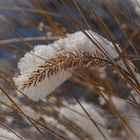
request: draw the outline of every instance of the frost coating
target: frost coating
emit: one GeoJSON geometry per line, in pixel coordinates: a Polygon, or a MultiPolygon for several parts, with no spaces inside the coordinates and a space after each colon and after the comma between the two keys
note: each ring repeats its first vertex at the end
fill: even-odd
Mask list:
{"type": "MultiPolygon", "coordinates": [[[[52,58],[54,58],[58,55],[62,53],[67,55],[68,53],[76,51],[77,49],[83,52],[93,53],[97,53],[97,51],[100,51],[96,45],[95,45],[83,32],[79,31],[73,34],[68,34],[64,39],[60,39],[51,44],[47,45],[40,45],[36,46],[33,50],[28,53],[26,53],[24,57],[19,61],[18,65],[19,71],[20,69],[20,74],[19,76],[14,78],[15,83],[20,90],[21,90],[21,86],[25,83],[24,82],[28,81],[33,73],[38,70],[40,65],[41,66],[45,64],[44,63],[52,58]]],[[[70,68],[58,70],[58,72],[48,77],[47,76],[40,82],[35,85],[37,86],[31,85],[27,88],[22,89],[22,92],[27,95],[27,96],[33,100],[37,101],[40,99],[42,99],[53,91],[57,87],[59,86],[71,76],[72,72],[77,67],[70,67],[70,68]]],[[[105,49],[108,54],[114,59],[118,58],[118,54],[115,50],[113,44],[98,34],[91,31],[86,31],[86,32],[93,40],[95,42],[101,47],[105,49]]],[[[122,62],[119,63],[121,64],[123,68],[122,62]]]]}

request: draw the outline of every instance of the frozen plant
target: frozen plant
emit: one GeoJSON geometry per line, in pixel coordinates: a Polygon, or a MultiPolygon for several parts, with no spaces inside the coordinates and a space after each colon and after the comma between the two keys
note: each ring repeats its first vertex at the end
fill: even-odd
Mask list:
{"type": "MultiPolygon", "coordinates": [[[[108,65],[110,65],[116,69],[123,74],[125,79],[126,74],[129,73],[119,54],[122,52],[119,45],[113,44],[112,43],[96,33],[95,33],[90,30],[83,31],[85,32],[79,31],[72,34],[68,34],[64,39],[60,39],[52,44],[46,45],[40,45],[36,46],[31,52],[25,54],[25,56],[19,61],[18,66],[20,70],[20,75],[14,78],[15,83],[19,91],[20,91],[33,100],[37,101],[43,98],[52,92],[55,88],[59,86],[71,76],[73,71],[77,69],[77,68],[81,68],[88,67],[88,68],[101,67],[108,65]]],[[[132,72],[135,76],[140,77],[134,70],[134,65],[128,60],[126,60],[132,72]]],[[[127,77],[132,81],[131,75],[128,74],[127,77]]]]}

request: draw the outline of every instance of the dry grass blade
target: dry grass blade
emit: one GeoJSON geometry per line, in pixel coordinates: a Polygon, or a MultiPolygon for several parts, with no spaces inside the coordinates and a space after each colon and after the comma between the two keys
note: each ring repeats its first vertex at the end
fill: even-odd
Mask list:
{"type": "Polygon", "coordinates": [[[116,113],[121,120],[124,126],[130,133],[131,134],[133,135],[136,140],[138,140],[139,139],[135,133],[130,126],[129,127],[127,123],[122,116],[121,117],[120,113],[114,105],[113,103],[106,99],[104,95],[102,93],[101,95],[107,102],[110,106],[110,108],[112,108],[116,113]]]}
{"type": "MultiPolygon", "coordinates": [[[[52,31],[55,35],[64,35],[64,33],[62,29],[63,28],[58,27],[53,21],[53,20],[47,13],[46,11],[46,15],[45,13],[44,18],[48,21],[48,25],[49,25],[52,31]]],[[[41,6],[40,3],[36,0],[31,0],[32,4],[36,7],[36,9],[42,10],[43,8],[42,4],[41,6]]]]}
{"type": "MultiPolygon", "coordinates": [[[[2,122],[0,120],[0,125],[1,125],[11,132],[20,139],[22,140],[26,140],[24,138],[19,135],[7,126],[2,122]]],[[[6,138],[8,138],[7,136],[6,138]]],[[[10,137],[9,139],[11,139],[10,137]]]]}
{"type": "MultiPolygon", "coordinates": [[[[16,103],[13,101],[14,105],[15,103],[16,105],[20,110],[18,110],[13,107],[12,107],[5,103],[0,101],[0,104],[2,104],[16,112],[20,113],[22,115],[30,121],[33,127],[35,127],[40,134],[40,129],[42,129],[38,127],[37,124],[44,128],[54,135],[60,139],[65,140],[69,140],[69,139],[59,134],[48,127],[42,123],[38,121],[35,120],[29,116],[26,115],[20,108],[21,107],[18,107],[16,103]]],[[[43,133],[43,137],[47,138],[46,137],[46,135],[45,137],[43,133]]],[[[11,101],[13,100],[9,97],[11,100],[11,101]]],[[[42,136],[42,131],[41,134],[42,136]]]]}
{"type": "MultiPolygon", "coordinates": [[[[27,42],[36,41],[50,40],[54,40],[52,41],[57,40],[63,37],[61,36],[53,36],[49,37],[45,36],[42,36],[38,37],[22,37],[23,40],[27,42]]],[[[15,43],[18,42],[22,42],[21,39],[17,38],[14,38],[10,39],[0,40],[0,45],[5,44],[15,43]]]]}
{"type": "Polygon", "coordinates": [[[4,90],[4,89],[0,87],[0,88],[5,96],[13,103],[16,107],[23,115],[23,116],[29,120],[29,123],[30,121],[32,125],[33,123],[33,125],[42,136],[45,137],[41,130],[37,127],[33,121],[23,112],[20,108],[13,100],[4,90]]]}
{"type": "Polygon", "coordinates": [[[101,130],[97,124],[91,117],[90,115],[83,106],[80,102],[78,98],[74,95],[71,93],[71,94],[75,99],[81,107],[85,113],[88,117],[98,130],[101,134],[105,140],[107,140],[106,136],[105,135],[101,130]]]}

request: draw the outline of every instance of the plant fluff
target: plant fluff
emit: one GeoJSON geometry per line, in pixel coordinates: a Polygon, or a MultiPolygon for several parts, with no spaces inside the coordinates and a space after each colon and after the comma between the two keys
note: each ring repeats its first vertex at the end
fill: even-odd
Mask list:
{"type": "MultiPolygon", "coordinates": [[[[91,68],[99,66],[100,67],[105,65],[106,64],[111,64],[112,59],[113,60],[117,60],[119,56],[119,55],[115,49],[114,45],[112,43],[96,33],[95,33],[91,31],[87,30],[84,32],[79,31],[77,32],[72,34],[68,34],[64,39],[60,39],[51,44],[47,45],[41,45],[35,46],[35,48],[30,52],[25,54],[25,56],[20,60],[18,64],[18,68],[20,69],[20,74],[19,76],[14,78],[15,83],[19,90],[33,100],[37,101],[44,98],[46,96],[52,92],[55,88],[59,86],[71,76],[73,71],[78,68],[82,68],[86,67],[91,68]]],[[[117,63],[124,71],[125,67],[121,60],[120,59],[117,63]]],[[[120,50],[119,46],[117,45],[116,45],[119,50],[120,50]]],[[[129,64],[131,64],[130,61],[129,64]]]]}

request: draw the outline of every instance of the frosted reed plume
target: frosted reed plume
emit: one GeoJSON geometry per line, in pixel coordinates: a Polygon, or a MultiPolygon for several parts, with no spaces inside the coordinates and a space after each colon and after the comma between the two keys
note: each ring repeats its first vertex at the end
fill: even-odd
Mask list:
{"type": "MultiPolygon", "coordinates": [[[[18,64],[18,68],[20,69],[20,74],[19,76],[14,78],[15,83],[17,86],[19,90],[20,90],[30,98],[33,100],[37,101],[40,99],[42,99],[49,94],[57,87],[59,86],[71,76],[73,71],[78,68],[91,67],[99,66],[100,67],[110,63],[108,56],[114,60],[116,61],[118,59],[119,55],[115,49],[113,44],[112,43],[96,33],[92,32],[93,31],[85,30],[86,36],[83,32],[79,31],[73,34],[66,34],[68,35],[64,39],[60,39],[57,41],[51,44],[47,45],[39,45],[34,48],[35,49],[30,52],[25,54],[25,56],[20,60],[18,64]],[[107,52],[108,55],[104,55],[103,51],[107,52]],[[92,40],[90,38],[91,36],[92,40]]],[[[125,71],[125,67],[121,59],[116,63],[125,71]]],[[[117,46],[119,50],[121,50],[118,45],[115,46],[117,46]]],[[[128,63],[132,65],[130,62],[128,63]]]]}

